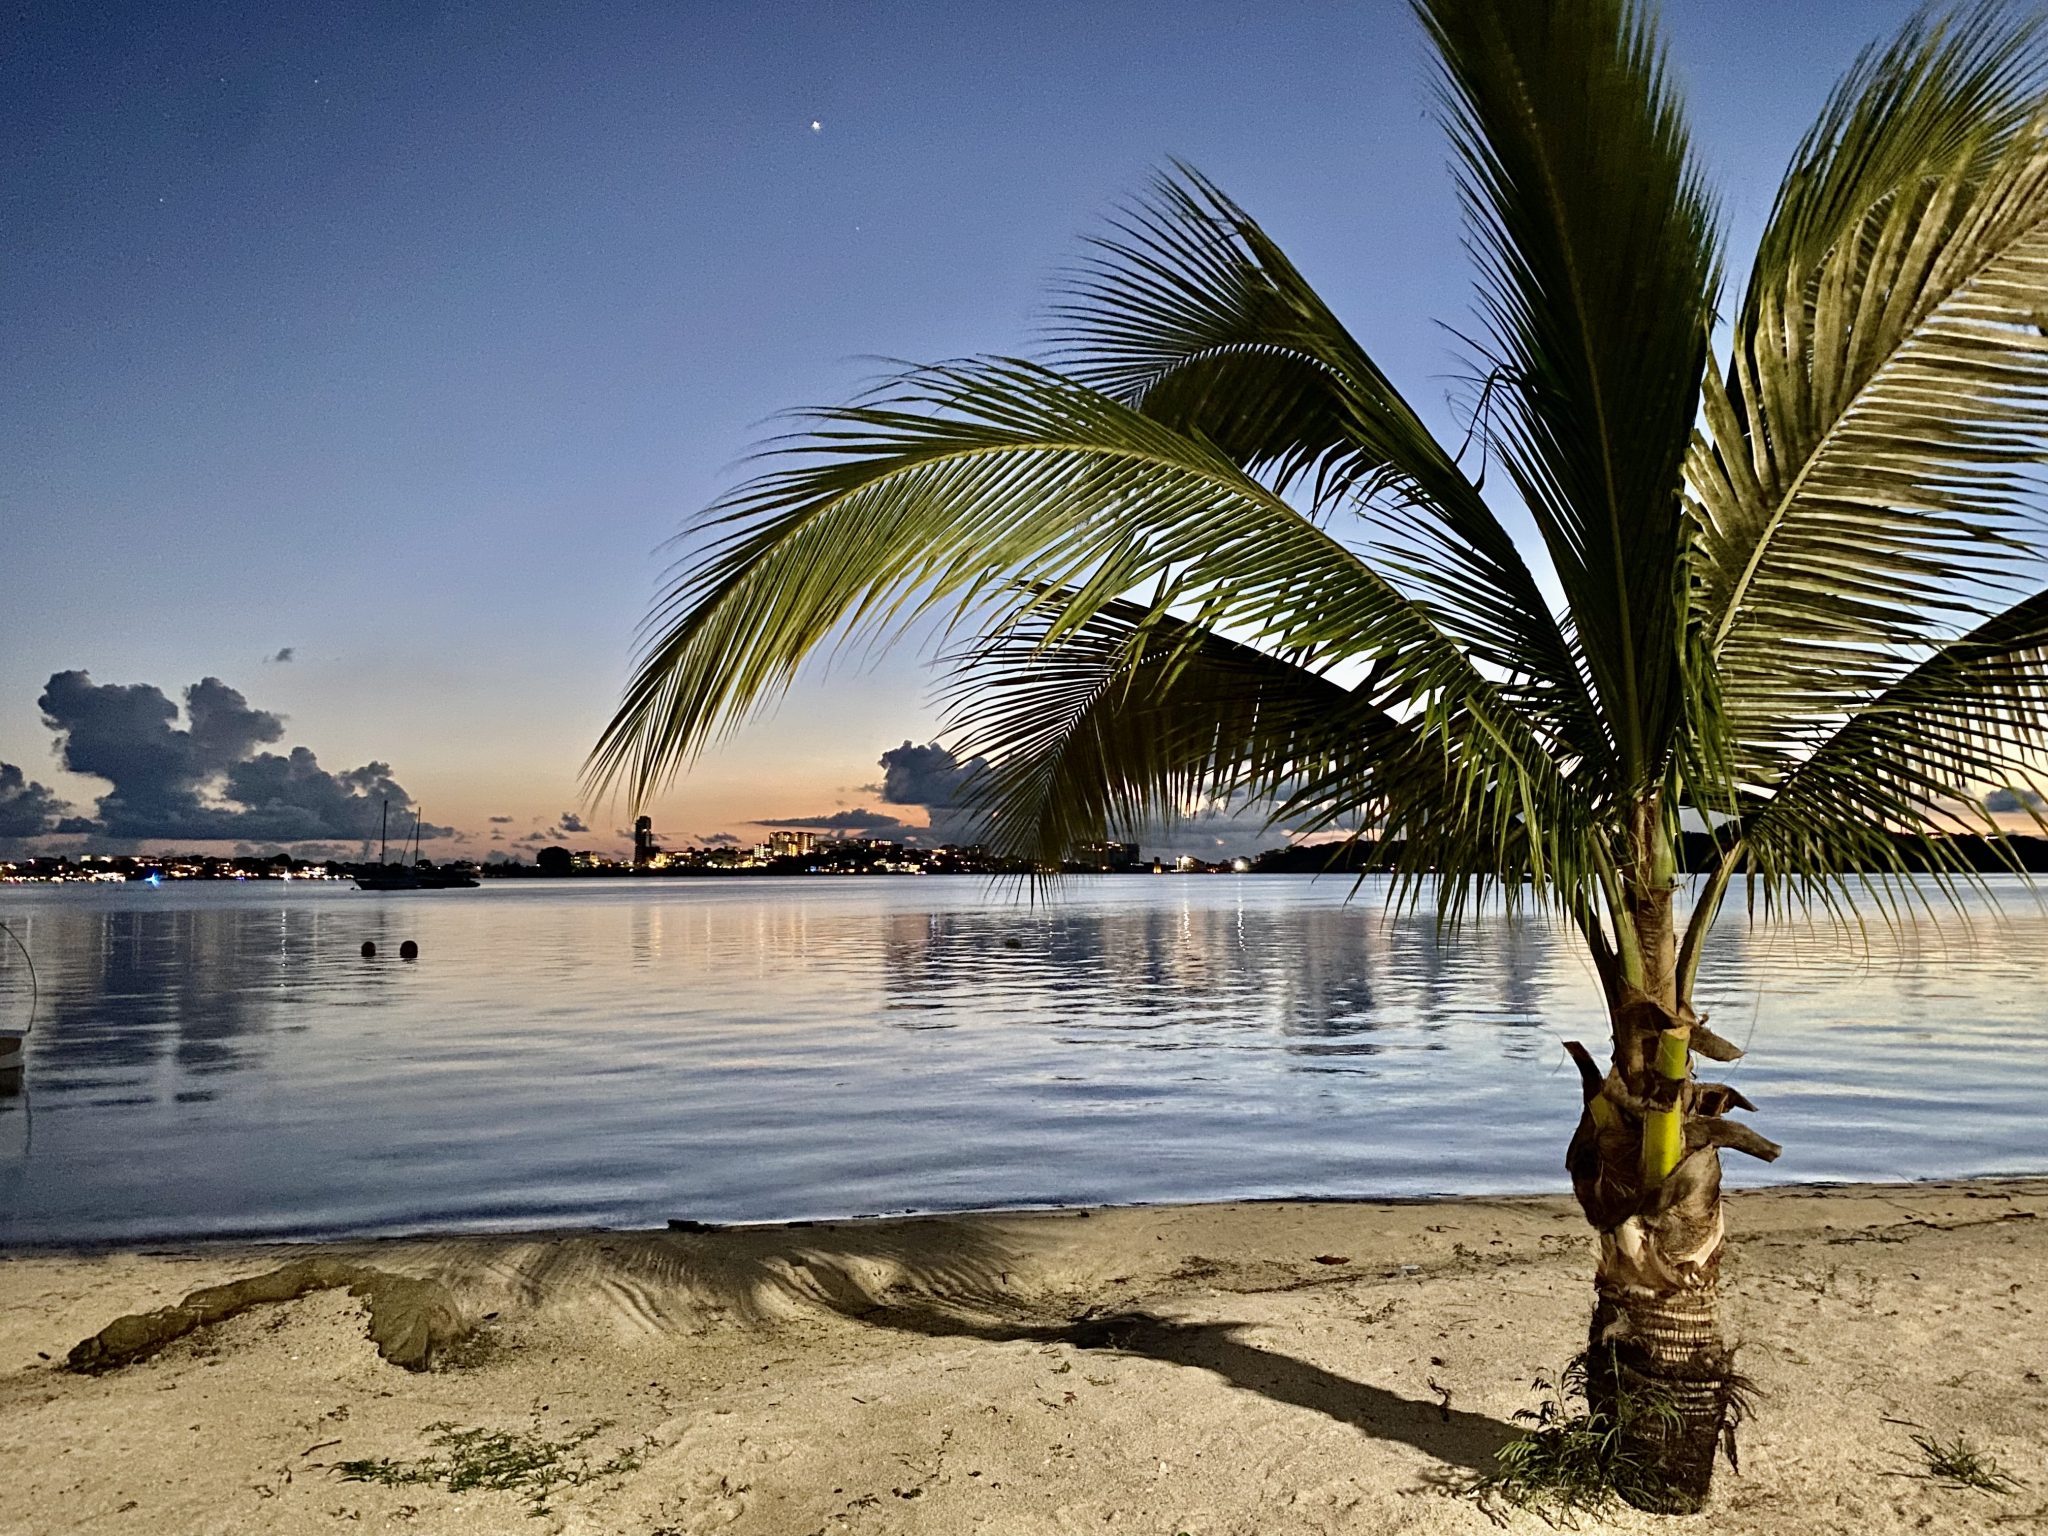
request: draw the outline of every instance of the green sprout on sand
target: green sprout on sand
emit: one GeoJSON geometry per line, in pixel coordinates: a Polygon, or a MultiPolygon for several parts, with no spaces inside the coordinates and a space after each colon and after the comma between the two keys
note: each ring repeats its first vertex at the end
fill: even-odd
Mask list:
{"type": "Polygon", "coordinates": [[[632,1446],[595,1465],[581,1450],[608,1425],[599,1420],[558,1440],[548,1438],[538,1426],[525,1431],[463,1429],[445,1421],[427,1425],[427,1434],[443,1454],[404,1462],[386,1458],[346,1460],[335,1463],[333,1468],[344,1480],[381,1483],[388,1486],[434,1485],[455,1493],[480,1489],[514,1492],[526,1498],[530,1516],[548,1514],[548,1498],[557,1490],[631,1472],[641,1464],[643,1449],[632,1446]]]}
{"type": "Polygon", "coordinates": [[[1920,1433],[1910,1437],[1925,1463],[1925,1472],[1913,1474],[1952,1488],[1971,1489],[2002,1496],[2017,1492],[2024,1485],[1989,1456],[1979,1451],[1960,1432],[1946,1443],[1933,1433],[1920,1433]]]}
{"type": "Polygon", "coordinates": [[[1669,1492],[1655,1465],[1639,1453],[1645,1426],[1677,1420],[1677,1410],[1670,1398],[1652,1391],[1639,1391],[1620,1398],[1611,1413],[1592,1404],[1588,1396],[1588,1357],[1583,1353],[1571,1360],[1555,1378],[1541,1373],[1532,1385],[1542,1396],[1536,1408],[1517,1410],[1512,1417],[1529,1428],[1495,1452],[1498,1470],[1470,1481],[1459,1490],[1493,1515],[1502,1506],[1534,1514],[1549,1524],[1576,1528],[1579,1516],[1599,1516],[1620,1500],[1643,1508],[1664,1504],[1669,1492]]]}

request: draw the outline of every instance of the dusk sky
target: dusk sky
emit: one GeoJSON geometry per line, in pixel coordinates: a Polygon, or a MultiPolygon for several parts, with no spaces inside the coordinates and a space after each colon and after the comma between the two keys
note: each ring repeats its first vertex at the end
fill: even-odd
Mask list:
{"type": "MultiPolygon", "coordinates": [[[[323,807],[403,789],[472,856],[531,837],[609,848],[626,810],[582,802],[578,771],[626,676],[637,624],[674,552],[659,547],[724,488],[778,409],[840,400],[894,358],[1028,351],[1054,276],[1085,235],[1171,155],[1198,165],[1259,218],[1451,443],[1470,281],[1420,34],[1398,0],[1281,4],[491,4],[181,5],[176,2],[17,7],[0,29],[0,513],[9,564],[0,616],[0,764],[0,801],[26,806],[32,782],[111,834],[165,826],[263,844],[330,827],[323,807]],[[245,784],[278,808],[268,821],[218,817],[222,784],[245,784]],[[111,764],[125,779],[67,771],[44,713],[65,723],[72,765],[111,764]]],[[[760,835],[753,821],[868,808],[922,822],[914,804],[882,805],[882,752],[934,734],[929,644],[823,669],[649,808],[669,840],[760,835]]],[[[1739,268],[1796,139],[1855,52],[1911,12],[1909,0],[1675,0],[1666,19],[1739,268]]]]}

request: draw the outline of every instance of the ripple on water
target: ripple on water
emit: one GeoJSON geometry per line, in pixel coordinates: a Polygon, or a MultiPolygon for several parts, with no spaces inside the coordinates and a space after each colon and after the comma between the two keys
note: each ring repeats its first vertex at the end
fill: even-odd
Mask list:
{"type": "MultiPolygon", "coordinates": [[[[32,945],[44,986],[24,1097],[0,1100],[0,1241],[656,1222],[676,1213],[733,1221],[991,1205],[1556,1189],[1578,1092],[1559,1042],[1604,1030],[1589,970],[1568,937],[1539,919],[1484,913],[1447,939],[1428,913],[1390,914],[1380,884],[1242,877],[1078,880],[1035,907],[977,879],[507,883],[473,892],[381,897],[330,886],[0,889],[0,916],[32,945]],[[417,965],[359,956],[366,938],[388,957],[406,937],[423,945],[417,965]]],[[[1760,1123],[1788,1152],[1770,1172],[1732,1160],[1737,1179],[1911,1177],[2032,1169],[2048,1090],[2048,1055],[2010,1049],[2039,1031],[2048,919],[2015,884],[2001,918],[1974,897],[1976,926],[1948,914],[1857,942],[1837,928],[1722,919],[1700,979],[1700,1003],[1753,1054],[1725,1074],[1764,1105],[1760,1123]]],[[[0,967],[0,1018],[22,1007],[17,975],[0,967]]]]}

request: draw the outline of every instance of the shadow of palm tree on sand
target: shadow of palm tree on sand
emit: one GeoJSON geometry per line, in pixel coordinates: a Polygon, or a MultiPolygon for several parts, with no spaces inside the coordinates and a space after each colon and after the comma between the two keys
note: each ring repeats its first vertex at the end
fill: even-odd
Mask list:
{"type": "Polygon", "coordinates": [[[1322,1414],[1379,1439],[1405,1443],[1445,1463],[1483,1474],[1497,1468],[1495,1452],[1519,1431],[1498,1419],[1412,1398],[1341,1375],[1291,1355],[1251,1343],[1237,1336],[1250,1325],[1239,1322],[1174,1320],[1137,1310],[1051,1323],[1005,1322],[933,1305],[898,1305],[845,1310],[843,1314],[874,1326],[935,1337],[965,1337],[990,1341],[1059,1344],[1208,1371],[1233,1388],[1322,1414]]]}
{"type": "MultiPolygon", "coordinates": [[[[524,1248],[499,1238],[490,1270],[524,1305],[556,1304],[583,1294],[654,1330],[709,1317],[748,1323],[822,1311],[871,1327],[930,1337],[1063,1345],[1208,1371],[1236,1389],[1326,1416],[1382,1440],[1407,1444],[1444,1463],[1480,1473],[1495,1468],[1494,1452],[1519,1431],[1504,1421],[1355,1380],[1239,1336],[1251,1326],[1243,1322],[1178,1320],[1139,1310],[1073,1314],[1056,1293],[1033,1293],[1034,1244],[987,1221],[923,1219],[687,1233],[608,1233],[548,1238],[524,1248]]],[[[423,1267],[450,1281],[469,1266],[451,1254],[423,1267]]]]}
{"type": "MultiPolygon", "coordinates": [[[[463,1236],[330,1245],[322,1254],[186,1298],[186,1304],[120,1320],[78,1348],[93,1357],[78,1368],[110,1369],[153,1352],[171,1337],[253,1305],[287,1300],[326,1285],[348,1285],[373,1299],[373,1335],[420,1335],[403,1362],[422,1369],[434,1348],[457,1340],[486,1318],[541,1311],[583,1313],[613,1327],[651,1334],[713,1325],[760,1326],[825,1313],[868,1327],[927,1337],[1059,1345],[1207,1371],[1235,1389],[1326,1416],[1383,1441],[1405,1443],[1450,1466],[1483,1473],[1495,1467],[1494,1452],[1517,1432],[1505,1422],[1351,1379],[1242,1337],[1252,1323],[1176,1319],[1141,1310],[1075,1312],[1071,1274],[1061,1278],[1059,1229],[1047,1223],[937,1218],[762,1228],[463,1236]]],[[[1155,1294],[1172,1291],[1176,1274],[1150,1276],[1155,1294]]]]}

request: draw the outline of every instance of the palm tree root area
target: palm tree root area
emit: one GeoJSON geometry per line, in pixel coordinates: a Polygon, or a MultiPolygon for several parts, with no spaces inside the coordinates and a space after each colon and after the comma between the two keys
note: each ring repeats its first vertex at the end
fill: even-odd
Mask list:
{"type": "Polygon", "coordinates": [[[1694,1513],[1709,1496],[1716,1455],[1725,1447],[1733,1461],[1735,1427],[1743,1413],[1743,1387],[1719,1328],[1717,1288],[1711,1286],[1670,1295],[1631,1294],[1618,1288],[1600,1287],[1590,1328],[1585,1388],[1591,1413],[1614,1427],[1614,1457],[1631,1475],[1616,1479],[1616,1492],[1636,1506],[1657,1513],[1694,1513]]]}

